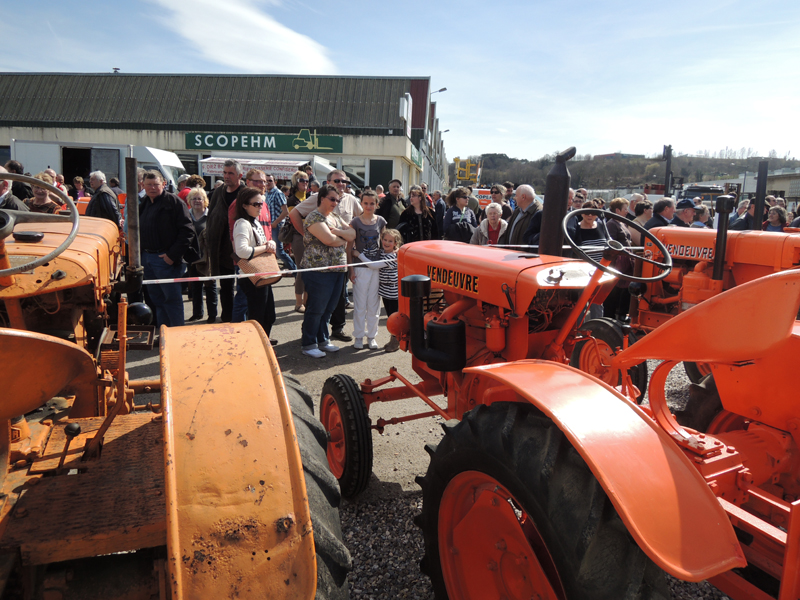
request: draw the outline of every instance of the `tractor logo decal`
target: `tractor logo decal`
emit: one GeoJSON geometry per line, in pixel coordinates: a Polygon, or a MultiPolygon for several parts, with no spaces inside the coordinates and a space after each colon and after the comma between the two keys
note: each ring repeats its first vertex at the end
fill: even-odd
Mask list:
{"type": "Polygon", "coordinates": [[[427,272],[432,282],[444,285],[477,294],[478,290],[479,277],[456,271],[450,269],[446,269],[429,265],[427,268],[427,272]]]}
{"type": "Polygon", "coordinates": [[[690,246],[686,245],[666,244],[666,247],[670,255],[674,257],[712,260],[714,253],[714,249],[709,247],[690,246]]]}

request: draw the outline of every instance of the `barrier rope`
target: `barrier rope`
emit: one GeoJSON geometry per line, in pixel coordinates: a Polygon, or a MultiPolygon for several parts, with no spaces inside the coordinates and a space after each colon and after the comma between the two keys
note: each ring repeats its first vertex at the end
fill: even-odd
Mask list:
{"type": "MultiPolygon", "coordinates": [[[[242,273],[227,275],[177,278],[169,279],[144,280],[141,284],[146,285],[192,282],[202,282],[214,280],[235,279],[281,275],[282,276],[306,272],[339,269],[347,267],[367,266],[367,263],[354,263],[346,265],[337,265],[311,268],[247,274],[242,273]]],[[[388,264],[397,263],[396,259],[386,259],[382,260],[370,261],[370,264],[388,264]]]]}

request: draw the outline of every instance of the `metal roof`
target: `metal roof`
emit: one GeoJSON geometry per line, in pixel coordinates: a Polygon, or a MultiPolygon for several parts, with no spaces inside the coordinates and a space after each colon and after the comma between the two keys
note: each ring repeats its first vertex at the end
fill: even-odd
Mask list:
{"type": "MultiPolygon", "coordinates": [[[[251,75],[0,73],[0,126],[138,129],[244,132],[268,129],[272,132],[294,132],[301,128],[313,127],[321,134],[404,135],[403,123],[399,115],[399,99],[406,93],[424,89],[427,96],[429,77],[380,77],[251,75]]],[[[413,99],[424,106],[427,97],[413,99]]]]}

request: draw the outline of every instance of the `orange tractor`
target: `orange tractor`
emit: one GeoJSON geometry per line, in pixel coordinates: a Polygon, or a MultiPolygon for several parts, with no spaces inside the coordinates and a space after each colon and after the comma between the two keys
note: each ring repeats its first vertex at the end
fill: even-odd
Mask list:
{"type": "MultiPolygon", "coordinates": [[[[688,310],[633,344],[625,331],[615,331],[621,347],[599,378],[568,365],[579,345],[589,353],[608,332],[589,331],[578,324],[589,302],[601,300],[618,275],[609,265],[623,248],[611,241],[597,265],[560,257],[561,239],[541,241],[555,252],[538,254],[436,241],[409,244],[399,251],[400,307],[387,326],[411,354],[417,383],[392,367],[386,377],[357,383],[344,374],[329,378],[323,389],[319,416],[329,435],[328,460],[346,496],[365,488],[372,467],[372,429],[435,415],[446,419],[442,443],[426,448],[432,457],[426,476],[417,479],[423,491],[423,510],[418,520],[426,542],[422,570],[430,576],[437,598],[455,600],[491,598],[558,600],[668,599],[664,571],[687,582],[708,579],[736,600],[796,599],[800,593],[800,428],[800,416],[784,375],[800,349],[800,326],[794,323],[800,303],[800,271],[786,271],[744,284],[688,310]],[[702,433],[680,426],[666,405],[665,384],[669,371],[682,359],[707,363],[717,380],[725,416],[714,431],[702,433]],[[371,405],[403,398],[420,398],[429,410],[371,424],[368,414],[371,405]],[[729,325],[742,308],[763,297],[780,298],[768,322],[745,322],[738,330],[729,325]],[[663,360],[649,381],[649,406],[639,406],[635,367],[650,358],[663,360]],[[700,322],[714,334],[700,335],[700,322]]],[[[560,155],[547,189],[543,225],[564,218],[570,151],[560,155]]],[[[669,255],[655,236],[648,237],[664,259],[644,250],[639,258],[657,264],[662,279],[670,273],[669,255]]]]}
{"type": "MultiPolygon", "coordinates": [[[[0,482],[0,597],[32,599],[106,598],[155,599],[244,597],[342,599],[349,597],[346,580],[351,558],[341,541],[337,483],[325,466],[325,432],[312,413],[312,399],[295,381],[282,376],[265,332],[255,323],[160,329],[160,379],[131,381],[125,366],[128,347],[152,346],[152,330],[128,326],[129,319],[144,322],[150,315],[145,305],[127,304],[120,293],[135,291],[138,253],[136,210],[129,225],[133,281],[119,281],[121,240],[117,227],[105,220],[79,217],[72,200],[61,195],[70,208],[69,217],[0,210],[0,413],[0,482]],[[160,393],[160,399],[143,403],[141,394],[160,393]]],[[[31,178],[0,173],[0,179],[22,180],[60,195],[58,189],[31,178]]]]}

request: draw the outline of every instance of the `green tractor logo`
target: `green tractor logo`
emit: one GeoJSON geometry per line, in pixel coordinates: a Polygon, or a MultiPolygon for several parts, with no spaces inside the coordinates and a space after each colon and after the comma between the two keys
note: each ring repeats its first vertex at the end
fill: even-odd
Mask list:
{"type": "Polygon", "coordinates": [[[313,135],[309,129],[301,129],[297,137],[293,138],[292,145],[295,150],[305,149],[303,150],[332,150],[332,148],[326,147],[321,147],[319,144],[319,140],[315,129],[313,135]]]}

